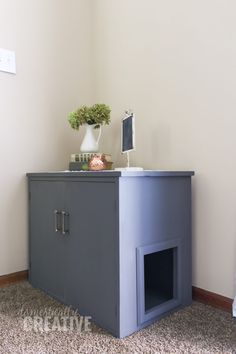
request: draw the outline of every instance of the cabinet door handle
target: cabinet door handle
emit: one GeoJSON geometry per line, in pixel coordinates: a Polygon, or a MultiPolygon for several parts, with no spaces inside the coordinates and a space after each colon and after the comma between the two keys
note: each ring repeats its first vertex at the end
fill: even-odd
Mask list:
{"type": "Polygon", "coordinates": [[[61,212],[62,216],[62,234],[64,235],[69,233],[69,229],[66,230],[65,227],[65,219],[66,215],[68,218],[69,214],[70,213],[67,213],[64,211],[61,212]]]}
{"type": "Polygon", "coordinates": [[[58,232],[62,230],[58,227],[58,215],[62,213],[61,212],[57,210],[54,210],[54,226],[55,232],[58,232]]]}

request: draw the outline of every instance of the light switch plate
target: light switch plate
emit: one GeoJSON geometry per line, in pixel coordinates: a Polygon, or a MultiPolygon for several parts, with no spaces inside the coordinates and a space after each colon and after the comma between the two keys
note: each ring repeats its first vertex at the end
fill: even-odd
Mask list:
{"type": "Polygon", "coordinates": [[[15,74],[16,73],[16,69],[15,52],[1,48],[0,49],[0,71],[2,71],[15,74]]]}

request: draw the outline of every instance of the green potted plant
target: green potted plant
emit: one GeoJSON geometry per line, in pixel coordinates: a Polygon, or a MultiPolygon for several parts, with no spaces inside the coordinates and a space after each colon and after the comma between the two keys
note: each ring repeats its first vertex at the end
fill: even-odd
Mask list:
{"type": "Polygon", "coordinates": [[[101,135],[101,126],[105,124],[109,125],[110,121],[110,114],[111,110],[110,107],[104,104],[99,104],[97,103],[90,107],[84,105],[80,107],[75,111],[71,112],[68,116],[68,120],[72,128],[78,130],[84,125],[86,128],[86,133],[80,148],[81,152],[98,152],[99,147],[99,143],[101,135]],[[93,133],[93,129],[97,129],[98,128],[100,129],[97,140],[94,137],[93,133]]]}

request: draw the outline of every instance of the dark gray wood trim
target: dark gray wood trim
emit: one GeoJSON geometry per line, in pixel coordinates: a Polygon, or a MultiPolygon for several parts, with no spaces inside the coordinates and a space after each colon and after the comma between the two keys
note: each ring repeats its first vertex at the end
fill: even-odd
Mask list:
{"type": "Polygon", "coordinates": [[[2,286],[13,283],[27,280],[28,278],[28,270],[23,270],[25,271],[21,271],[5,275],[1,276],[0,277],[0,286],[2,286]]]}
{"type": "Polygon", "coordinates": [[[192,288],[193,300],[206,304],[211,306],[228,312],[232,312],[232,307],[233,299],[228,298],[223,296],[206,290],[193,286],[192,288]]]}

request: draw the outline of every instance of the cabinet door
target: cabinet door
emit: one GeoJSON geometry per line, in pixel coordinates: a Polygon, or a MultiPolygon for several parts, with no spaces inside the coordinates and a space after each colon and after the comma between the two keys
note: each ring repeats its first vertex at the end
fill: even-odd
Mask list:
{"type": "Polygon", "coordinates": [[[67,184],[66,191],[66,210],[69,214],[69,221],[70,229],[67,237],[69,250],[67,253],[67,270],[66,302],[79,310],[80,314],[91,316],[100,325],[117,334],[118,329],[117,307],[118,299],[118,238],[116,206],[116,186],[114,182],[101,182],[71,182],[67,184]]]}
{"type": "Polygon", "coordinates": [[[61,220],[60,221],[61,214],[57,215],[57,219],[56,221],[55,209],[60,211],[64,209],[64,190],[65,184],[62,182],[33,181],[31,180],[30,187],[31,198],[30,203],[30,281],[32,285],[43,290],[62,301],[64,300],[64,287],[63,283],[64,279],[64,247],[65,239],[60,231],[56,232],[56,226],[55,222],[57,222],[57,227],[60,228],[61,220]]]}

